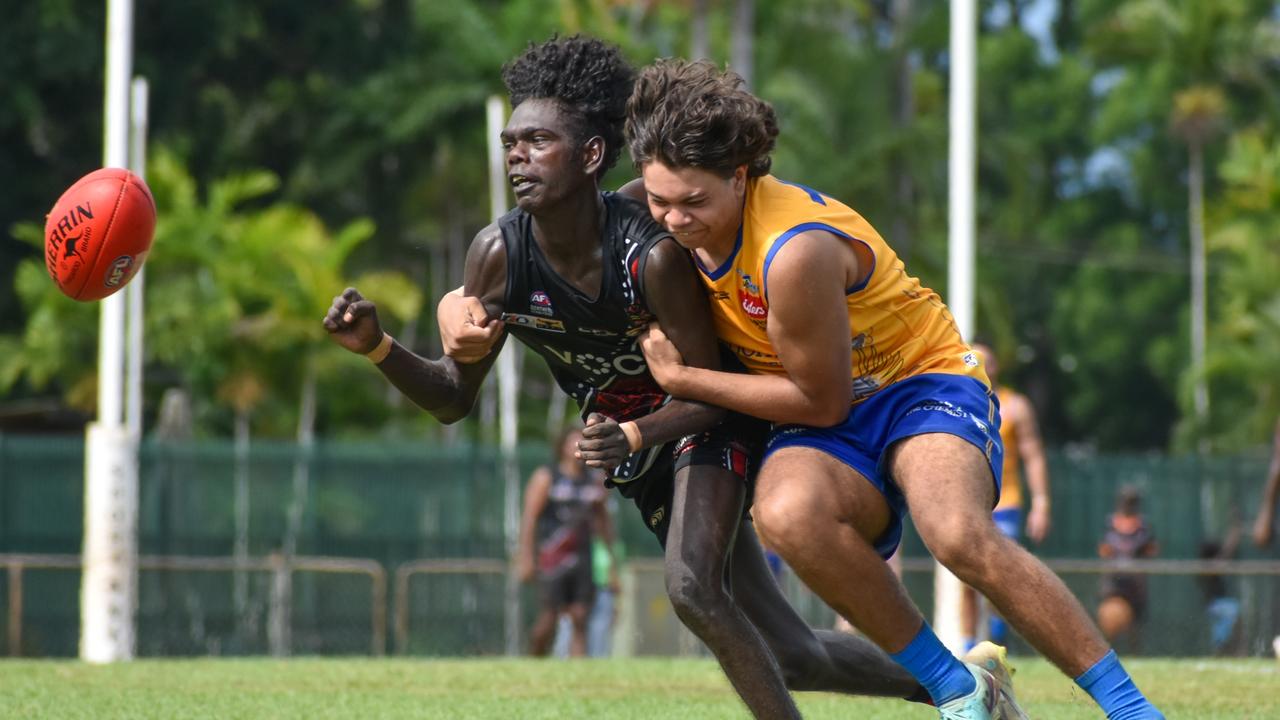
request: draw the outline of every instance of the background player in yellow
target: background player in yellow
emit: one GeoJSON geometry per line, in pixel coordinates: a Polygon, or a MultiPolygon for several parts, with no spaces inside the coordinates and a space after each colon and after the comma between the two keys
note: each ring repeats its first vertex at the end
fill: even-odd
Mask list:
{"type": "MultiPolygon", "coordinates": [[[[999,363],[992,348],[982,344],[974,344],[974,348],[982,357],[984,367],[999,400],[1000,435],[1004,451],[1001,490],[992,514],[997,528],[1014,542],[1019,539],[1022,529],[1022,468],[1026,468],[1026,484],[1031,494],[1026,521],[1026,536],[1038,544],[1047,536],[1051,523],[1048,467],[1033,406],[1027,396],[999,383],[999,363]]],[[[976,644],[979,633],[980,598],[972,588],[966,586],[962,594],[962,626],[966,649],[976,644]]],[[[1001,645],[1007,644],[1008,627],[1003,618],[995,614],[990,617],[987,638],[1001,645]]]]}
{"type": "Polygon", "coordinates": [[[881,558],[896,547],[906,504],[930,552],[963,580],[983,591],[1027,639],[1095,698],[1111,718],[1163,718],[1133,683],[1080,604],[1052,572],[996,529],[990,515],[999,487],[1001,455],[995,400],[977,355],[965,345],[940,298],[909,276],[894,253],[862,217],[836,200],[768,175],[778,122],[771,106],[741,88],[741,79],[707,63],[659,62],[642,71],[628,105],[627,137],[653,215],[694,255],[709,293],[718,335],[753,371],[747,376],[684,366],[677,350],[656,327],[643,343],[654,377],[674,396],[710,402],[776,422],[757,481],[753,515],[759,533],[815,592],[915,675],[937,700],[943,717],[1017,716],[1015,707],[994,708],[985,673],[964,677],[881,558]]]}

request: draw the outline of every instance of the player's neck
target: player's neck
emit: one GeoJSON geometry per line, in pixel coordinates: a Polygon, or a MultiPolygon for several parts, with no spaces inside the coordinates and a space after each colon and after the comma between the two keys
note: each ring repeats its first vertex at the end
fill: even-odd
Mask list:
{"type": "MultiPolygon", "coordinates": [[[[605,211],[602,196],[593,184],[590,190],[572,194],[553,206],[544,208],[531,218],[534,237],[543,253],[558,268],[591,268],[598,264],[598,255],[601,242],[605,211]]],[[[563,273],[569,278],[576,273],[563,273]]]]}

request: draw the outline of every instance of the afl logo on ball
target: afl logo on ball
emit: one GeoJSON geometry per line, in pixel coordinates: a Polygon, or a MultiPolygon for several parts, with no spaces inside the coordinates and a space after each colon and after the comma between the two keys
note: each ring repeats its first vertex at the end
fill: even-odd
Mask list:
{"type": "Polygon", "coordinates": [[[111,265],[108,271],[104,282],[106,287],[117,287],[128,277],[130,268],[134,265],[134,257],[127,255],[123,255],[116,259],[111,265]]]}

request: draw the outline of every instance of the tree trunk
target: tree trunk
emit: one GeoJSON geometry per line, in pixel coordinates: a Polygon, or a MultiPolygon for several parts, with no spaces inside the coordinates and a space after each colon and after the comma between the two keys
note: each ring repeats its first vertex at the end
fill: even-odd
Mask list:
{"type": "Polygon", "coordinates": [[[732,69],[742,77],[748,89],[754,87],[754,28],[755,0],[736,0],[733,19],[730,65],[732,69]]]}
{"type": "Polygon", "coordinates": [[[1192,366],[1194,382],[1194,407],[1199,449],[1203,452],[1208,450],[1207,428],[1209,407],[1209,396],[1205,375],[1206,331],[1206,268],[1203,207],[1203,141],[1194,137],[1189,143],[1189,199],[1191,298],[1191,317],[1190,321],[1192,366]]]}
{"type": "Polygon", "coordinates": [[[248,411],[238,410],[235,417],[234,468],[234,516],[235,536],[233,550],[234,560],[237,566],[233,578],[233,597],[237,630],[241,645],[241,653],[247,648],[252,629],[245,624],[249,617],[248,606],[248,574],[243,568],[249,557],[249,542],[250,502],[249,491],[250,465],[249,461],[250,441],[250,415],[248,411]]]}
{"type": "Polygon", "coordinates": [[[286,528],[281,550],[282,565],[275,577],[275,590],[273,594],[273,611],[271,639],[271,651],[274,656],[287,656],[292,650],[291,626],[292,594],[292,564],[296,555],[303,516],[309,492],[309,468],[314,445],[314,427],[316,411],[317,374],[313,360],[306,360],[300,400],[297,438],[298,448],[293,470],[292,497],[288,510],[286,528]]]}
{"type": "Polygon", "coordinates": [[[910,62],[908,37],[911,24],[912,0],[892,0],[892,20],[894,28],[893,52],[894,84],[894,122],[895,132],[900,139],[892,158],[892,170],[896,210],[890,229],[890,240],[896,252],[905,262],[909,262],[912,243],[910,218],[914,216],[912,212],[914,191],[914,183],[908,158],[906,137],[914,117],[914,101],[913,70],[910,62]]]}

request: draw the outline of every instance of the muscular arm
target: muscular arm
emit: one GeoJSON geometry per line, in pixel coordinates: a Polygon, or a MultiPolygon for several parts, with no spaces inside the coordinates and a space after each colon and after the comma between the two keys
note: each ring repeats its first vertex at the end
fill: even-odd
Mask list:
{"type": "MultiPolygon", "coordinates": [[[[455,422],[469,414],[482,383],[499,353],[493,352],[478,362],[467,364],[459,363],[447,356],[437,360],[425,359],[396,344],[387,357],[378,367],[393,385],[417,404],[445,423],[455,422]]],[[[505,285],[505,249],[495,224],[478,233],[467,253],[464,278],[467,294],[480,297],[493,317],[500,315],[505,285]]],[[[497,341],[495,349],[500,349],[505,338],[497,341]]]]}
{"type": "MultiPolygon", "coordinates": [[[[664,238],[650,247],[642,280],[649,307],[664,327],[669,327],[678,348],[688,354],[689,362],[705,367],[718,368],[718,351],[706,299],[693,271],[691,257],[670,238],[664,238]]],[[[578,455],[590,467],[611,470],[624,461],[629,454],[642,448],[655,446],[711,428],[724,418],[724,410],[719,407],[683,399],[673,399],[651,414],[622,423],[594,411],[587,417],[582,440],[578,445],[578,455]]]]}
{"type": "Polygon", "coordinates": [[[678,367],[663,387],[676,396],[718,404],[732,410],[781,423],[797,423],[815,426],[831,426],[846,419],[852,395],[850,334],[845,293],[849,278],[857,276],[857,260],[846,242],[820,230],[795,235],[774,257],[768,279],[769,305],[767,323],[769,339],[787,373],[778,375],[724,373],[695,367],[678,367]]]}
{"type": "MultiPolygon", "coordinates": [[[[673,239],[667,238],[655,244],[650,250],[644,274],[644,291],[650,307],[664,331],[680,351],[689,365],[719,370],[719,351],[706,296],[696,275],[690,256],[673,239]]],[[[674,399],[657,411],[635,421],[645,446],[659,445],[713,427],[724,418],[725,412],[722,408],[701,402],[681,399],[674,399]]]]}

